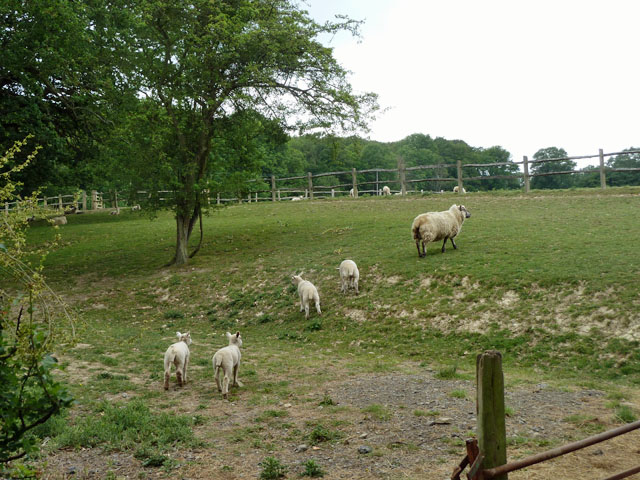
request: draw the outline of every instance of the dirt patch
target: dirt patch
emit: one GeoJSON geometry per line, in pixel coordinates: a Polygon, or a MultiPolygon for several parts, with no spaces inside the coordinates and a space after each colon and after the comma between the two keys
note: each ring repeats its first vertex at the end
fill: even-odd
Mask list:
{"type": "MultiPolygon", "coordinates": [[[[256,406],[250,400],[251,394],[244,389],[239,390],[233,402],[224,402],[217,396],[207,396],[210,407],[207,411],[196,410],[203,390],[181,397],[180,414],[207,414],[207,422],[195,432],[209,443],[204,449],[172,452],[169,456],[179,465],[172,473],[156,468],[145,468],[129,453],[108,453],[99,448],[85,449],[78,452],[58,451],[49,457],[45,478],[103,478],[108,474],[120,478],[151,478],[236,479],[257,478],[261,469],[260,462],[271,455],[289,468],[288,478],[296,478],[303,470],[302,463],[313,459],[325,472],[325,479],[445,479],[464,454],[464,439],[474,434],[476,421],[474,383],[466,380],[443,380],[435,378],[433,372],[427,371],[419,374],[360,374],[345,378],[336,378],[314,388],[305,388],[305,377],[295,382],[302,392],[274,405],[256,406]],[[313,425],[320,425],[340,434],[338,439],[313,446],[306,437],[313,425]],[[286,411],[282,418],[257,421],[264,411],[286,411]]],[[[611,411],[606,408],[604,394],[597,390],[562,391],[543,383],[535,385],[524,385],[507,389],[505,401],[510,414],[506,420],[507,436],[515,446],[509,447],[510,458],[550,448],[539,444],[543,439],[557,445],[588,436],[578,424],[565,421],[572,415],[590,416],[591,421],[610,427],[611,411]]],[[[637,454],[637,444],[629,439],[614,449],[604,446],[579,456],[563,458],[558,468],[549,463],[528,469],[520,478],[558,478],[558,471],[583,471],[583,465],[588,464],[590,477],[601,477],[624,466],[627,458],[637,454]]]]}

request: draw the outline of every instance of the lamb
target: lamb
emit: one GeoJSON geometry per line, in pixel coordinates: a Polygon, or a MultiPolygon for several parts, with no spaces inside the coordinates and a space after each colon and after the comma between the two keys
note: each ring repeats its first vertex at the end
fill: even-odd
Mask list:
{"type": "MultiPolygon", "coordinates": [[[[459,193],[459,186],[455,185],[457,186],[454,186],[453,191],[455,193],[459,193]]],[[[466,191],[463,186],[462,189],[462,193],[465,194],[466,192],[466,191]]]]}
{"type": "Polygon", "coordinates": [[[177,332],[178,342],[175,343],[169,346],[164,355],[164,389],[168,391],[170,375],[171,364],[174,364],[176,368],[176,376],[178,383],[181,387],[187,383],[187,370],[189,362],[190,351],[188,346],[192,343],[190,332],[183,333],[177,332]]]}
{"type": "Polygon", "coordinates": [[[444,239],[441,251],[445,252],[446,239],[450,239],[454,249],[457,249],[454,239],[459,233],[465,219],[471,216],[464,205],[459,205],[453,204],[447,211],[439,212],[430,212],[419,215],[414,219],[412,226],[412,232],[418,251],[419,257],[426,257],[426,244],[432,242],[444,239]],[[420,242],[422,242],[422,254],[420,250],[420,242]]]}
{"type": "Polygon", "coordinates": [[[298,293],[300,300],[300,312],[305,311],[305,319],[309,319],[310,301],[315,302],[315,306],[318,314],[321,314],[320,301],[318,292],[315,286],[310,282],[305,280],[299,275],[292,275],[292,283],[297,286],[298,293]]]}
{"type": "Polygon", "coordinates": [[[291,199],[291,201],[300,201],[304,199],[304,197],[302,196],[293,196],[291,199]]]}
{"type": "Polygon", "coordinates": [[[352,197],[354,197],[355,196],[354,191],[354,190],[352,187],[349,192],[349,196],[352,197]]]}
{"type": "Polygon", "coordinates": [[[141,210],[141,206],[138,204],[131,206],[131,210],[132,212],[135,211],[139,211],[141,210]]]}
{"type": "Polygon", "coordinates": [[[346,293],[347,289],[350,287],[356,288],[355,289],[356,294],[359,294],[358,284],[359,276],[359,271],[355,262],[351,260],[343,260],[338,268],[340,275],[342,287],[342,293],[346,293]]]}
{"type": "Polygon", "coordinates": [[[218,350],[213,356],[212,361],[214,372],[214,376],[217,386],[218,392],[222,392],[223,398],[227,399],[229,388],[230,379],[233,378],[232,386],[242,387],[242,383],[237,379],[241,356],[240,348],[243,344],[239,330],[234,336],[227,331],[226,336],[229,342],[229,345],[218,350]],[[219,378],[221,368],[223,372],[223,376],[222,389],[219,378]]]}
{"type": "Polygon", "coordinates": [[[54,217],[51,219],[52,223],[52,225],[57,226],[61,225],[65,225],[67,224],[67,220],[66,216],[57,216],[59,217],[54,217]]]}
{"type": "Polygon", "coordinates": [[[389,195],[391,195],[391,192],[389,187],[388,186],[384,186],[382,190],[384,196],[389,195]]]}

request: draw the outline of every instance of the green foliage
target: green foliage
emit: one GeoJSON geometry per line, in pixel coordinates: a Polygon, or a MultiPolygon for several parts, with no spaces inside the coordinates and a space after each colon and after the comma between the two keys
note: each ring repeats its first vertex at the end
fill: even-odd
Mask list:
{"type": "Polygon", "coordinates": [[[41,264],[33,268],[27,257],[40,253],[41,262],[48,249],[26,249],[27,216],[44,215],[38,208],[35,201],[35,194],[24,200],[15,196],[20,184],[11,177],[21,171],[33,160],[38,149],[24,160],[15,162],[15,157],[26,143],[26,139],[15,144],[0,160],[0,203],[16,201],[16,213],[0,214],[0,270],[3,274],[3,280],[11,279],[17,282],[5,291],[5,283],[0,284],[0,386],[0,464],[19,458],[38,448],[31,431],[71,404],[71,398],[65,387],[54,379],[52,373],[57,367],[57,359],[49,354],[57,337],[63,339],[60,329],[64,320],[70,320],[69,316],[55,311],[60,301],[44,282],[41,264]]]}
{"type": "Polygon", "coordinates": [[[314,427],[308,435],[308,440],[312,445],[316,445],[320,443],[333,441],[338,439],[342,437],[341,432],[337,431],[331,430],[320,424],[314,426],[314,427]]]}
{"type": "Polygon", "coordinates": [[[616,408],[615,414],[616,420],[622,423],[630,423],[635,422],[638,418],[637,416],[631,407],[627,405],[623,405],[616,408]]]}
{"type": "Polygon", "coordinates": [[[319,465],[313,460],[308,460],[303,463],[304,470],[301,475],[306,476],[313,478],[319,478],[323,477],[325,473],[319,465]]]}
{"type": "MultiPolygon", "coordinates": [[[[553,189],[568,188],[573,185],[573,179],[571,175],[549,175],[545,176],[532,177],[530,184],[532,189],[553,189]]],[[[572,160],[561,160],[549,162],[532,164],[530,169],[532,174],[540,174],[544,173],[570,171],[575,170],[576,162],[572,160]]],[[[568,156],[565,150],[561,148],[551,147],[538,150],[534,155],[534,160],[561,159],[568,156]]]]}
{"type": "Polygon", "coordinates": [[[262,468],[259,478],[262,480],[276,480],[285,477],[288,470],[288,468],[280,462],[280,461],[273,457],[266,457],[260,464],[262,468]]]}
{"type": "Polygon", "coordinates": [[[382,405],[376,404],[372,404],[362,409],[362,412],[370,415],[374,418],[378,420],[385,421],[389,420],[391,418],[392,414],[388,407],[382,405]]]}

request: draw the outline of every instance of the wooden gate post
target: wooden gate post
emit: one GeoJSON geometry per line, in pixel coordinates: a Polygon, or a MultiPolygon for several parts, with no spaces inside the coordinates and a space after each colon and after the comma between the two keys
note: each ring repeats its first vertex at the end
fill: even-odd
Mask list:
{"type": "Polygon", "coordinates": [[[465,193],[464,188],[463,190],[462,173],[462,164],[461,160],[457,160],[456,167],[457,165],[457,175],[458,189],[458,193],[463,194],[465,193]]]}
{"type": "Polygon", "coordinates": [[[86,212],[87,206],[87,198],[86,191],[84,190],[82,190],[82,209],[83,213],[86,212]]]}
{"type": "MultiPolygon", "coordinates": [[[[484,457],[482,469],[488,469],[506,464],[506,436],[504,398],[504,381],[502,367],[502,357],[499,351],[490,350],[478,355],[476,363],[477,403],[477,432],[480,452],[484,457]]],[[[499,480],[507,480],[507,473],[493,478],[499,480]]]]}
{"type": "Polygon", "coordinates": [[[353,193],[354,198],[358,198],[357,178],[356,173],[356,169],[354,168],[352,168],[352,183],[353,193]]]}
{"type": "Polygon", "coordinates": [[[604,166],[604,159],[603,150],[599,148],[599,158],[600,178],[601,188],[604,189],[606,188],[606,180],[604,166]]]}
{"type": "Polygon", "coordinates": [[[92,210],[97,210],[98,208],[97,204],[98,202],[97,197],[98,199],[98,193],[96,190],[92,190],[91,193],[91,202],[92,210]]]}
{"type": "Polygon", "coordinates": [[[524,178],[524,183],[525,193],[529,193],[530,189],[530,179],[529,175],[528,158],[527,156],[523,156],[524,178]]]}
{"type": "Polygon", "coordinates": [[[308,186],[309,196],[310,200],[313,200],[314,197],[313,188],[312,176],[311,172],[308,172],[308,186]]]}

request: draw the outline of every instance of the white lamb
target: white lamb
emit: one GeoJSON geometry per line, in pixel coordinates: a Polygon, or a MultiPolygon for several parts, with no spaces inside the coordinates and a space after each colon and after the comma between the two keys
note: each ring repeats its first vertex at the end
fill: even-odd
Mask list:
{"type": "MultiPolygon", "coordinates": [[[[458,193],[459,191],[459,186],[455,185],[457,186],[454,186],[453,191],[454,193],[458,193]]],[[[465,194],[466,192],[466,191],[463,186],[462,189],[462,193],[465,194]]]]}
{"type": "Polygon", "coordinates": [[[164,389],[168,391],[170,375],[171,365],[174,364],[176,368],[176,376],[179,386],[184,386],[187,382],[187,368],[188,368],[190,352],[188,347],[192,342],[190,335],[190,332],[183,333],[177,332],[178,342],[175,343],[169,346],[164,355],[164,389]]]}
{"type": "Polygon", "coordinates": [[[229,345],[218,350],[214,355],[212,361],[214,372],[214,376],[218,391],[223,393],[223,399],[227,399],[229,388],[230,379],[233,378],[232,386],[242,387],[242,383],[238,381],[238,373],[241,357],[240,348],[243,342],[239,332],[233,335],[227,331],[226,336],[229,342],[229,345]],[[223,372],[223,381],[221,387],[219,378],[221,368],[223,372]]]}
{"type": "Polygon", "coordinates": [[[465,219],[470,217],[471,215],[463,205],[457,205],[453,204],[447,211],[437,212],[430,212],[419,215],[414,219],[412,226],[412,232],[418,251],[419,257],[426,257],[426,243],[444,239],[441,251],[445,252],[446,239],[450,239],[454,249],[457,249],[454,239],[459,233],[465,219]],[[422,254],[420,250],[420,242],[422,242],[422,254]]]}
{"type": "Polygon", "coordinates": [[[354,190],[352,187],[349,192],[349,196],[352,197],[356,196],[355,195],[354,190]]]}
{"type": "Polygon", "coordinates": [[[50,220],[54,223],[52,223],[54,226],[65,225],[67,224],[67,218],[64,216],[58,216],[60,217],[55,217],[50,220]]]}
{"type": "Polygon", "coordinates": [[[384,196],[391,195],[391,191],[389,187],[388,186],[384,186],[382,190],[382,192],[384,196]]]}
{"type": "Polygon", "coordinates": [[[292,283],[297,286],[300,302],[300,312],[304,311],[306,320],[309,318],[310,302],[313,301],[315,305],[318,314],[321,314],[320,301],[318,292],[315,286],[310,282],[303,279],[298,275],[292,275],[292,283]]]}
{"type": "Polygon", "coordinates": [[[358,284],[359,278],[359,271],[355,262],[351,260],[343,260],[338,268],[340,275],[342,287],[342,293],[346,293],[347,289],[350,287],[354,288],[357,294],[359,294],[358,284]]]}

